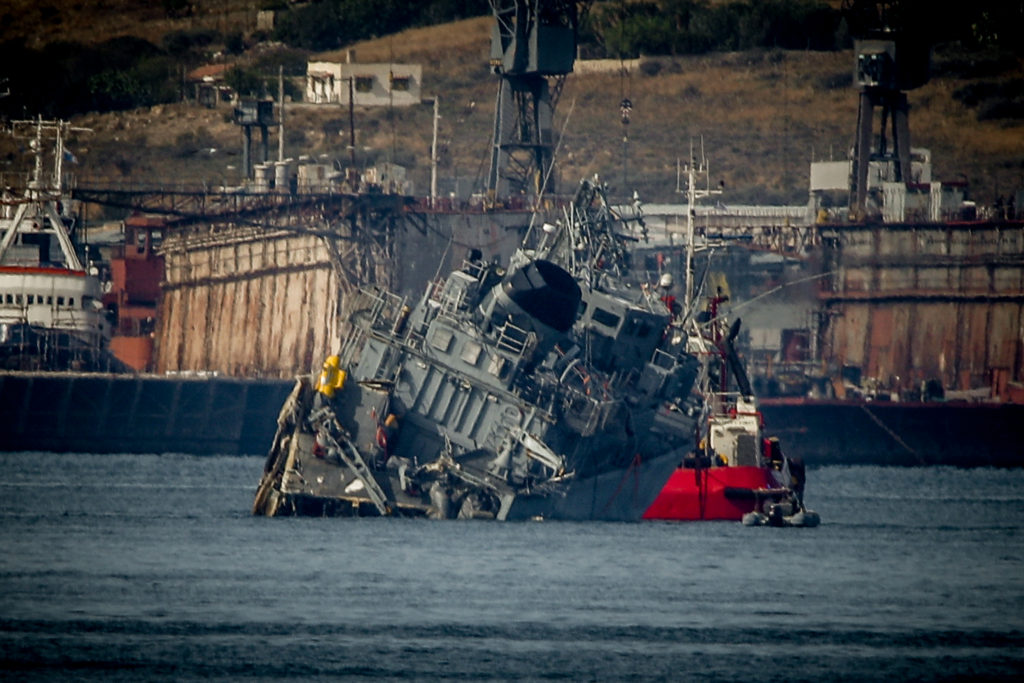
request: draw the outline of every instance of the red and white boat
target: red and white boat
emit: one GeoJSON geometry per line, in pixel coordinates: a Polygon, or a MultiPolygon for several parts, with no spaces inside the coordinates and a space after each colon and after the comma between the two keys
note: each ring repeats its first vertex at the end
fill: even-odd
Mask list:
{"type": "Polygon", "coordinates": [[[712,399],[717,406],[709,416],[707,435],[700,450],[687,459],[671,476],[659,495],[645,513],[644,519],[693,521],[706,520],[742,520],[749,524],[781,522],[785,525],[807,525],[811,518],[802,505],[803,467],[783,456],[777,439],[763,437],[763,419],[752,397],[716,394],[712,399]],[[772,522],[772,513],[778,518],[772,522]]]}
{"type": "Polygon", "coordinates": [[[709,329],[710,333],[691,338],[691,345],[697,345],[708,359],[706,377],[707,423],[698,447],[674,472],[642,518],[650,520],[734,520],[749,525],[795,526],[816,526],[820,520],[818,514],[806,509],[803,504],[804,468],[802,463],[785,457],[777,438],[765,436],[763,417],[733,342],[739,331],[739,319],[723,334],[724,320],[716,315],[722,297],[714,297],[698,329],[709,329]],[[730,375],[738,390],[729,392],[730,375]]]}
{"type": "Polygon", "coordinates": [[[62,162],[68,154],[63,145],[63,136],[71,128],[67,123],[40,121],[13,122],[15,134],[19,128],[31,131],[30,145],[35,156],[35,168],[23,195],[5,191],[0,199],[0,365],[6,369],[55,370],[110,370],[111,361],[106,346],[111,333],[103,312],[101,286],[97,274],[89,271],[73,240],[74,217],[62,184],[62,162]],[[52,162],[47,163],[47,150],[52,150],[52,162]]]}
{"type": "MultiPolygon", "coordinates": [[[[702,373],[695,387],[704,394],[706,422],[697,438],[698,446],[672,474],[660,493],[642,517],[648,520],[734,520],[749,525],[795,526],[816,526],[820,521],[818,514],[805,509],[803,502],[804,464],[784,457],[778,439],[765,435],[764,420],[742,362],[733,344],[739,332],[740,319],[729,325],[721,309],[727,298],[719,291],[709,299],[705,310],[698,313],[694,304],[693,259],[695,252],[693,216],[696,199],[721,191],[697,188],[695,162],[688,166],[688,213],[684,315],[668,331],[667,336],[686,336],[688,350],[704,358],[702,373]]],[[[672,310],[676,304],[670,295],[671,277],[662,275],[661,285],[666,290],[662,301],[672,310]]]]}

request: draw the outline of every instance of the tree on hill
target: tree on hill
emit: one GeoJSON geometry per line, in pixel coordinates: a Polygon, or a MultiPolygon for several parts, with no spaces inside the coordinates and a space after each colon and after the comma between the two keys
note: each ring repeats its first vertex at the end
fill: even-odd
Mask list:
{"type": "Polygon", "coordinates": [[[274,38],[291,46],[316,51],[332,50],[365,39],[395,33],[410,27],[436,24],[489,13],[490,7],[488,0],[426,0],[411,4],[403,0],[319,0],[308,4],[294,7],[280,13],[275,26],[274,38]]]}

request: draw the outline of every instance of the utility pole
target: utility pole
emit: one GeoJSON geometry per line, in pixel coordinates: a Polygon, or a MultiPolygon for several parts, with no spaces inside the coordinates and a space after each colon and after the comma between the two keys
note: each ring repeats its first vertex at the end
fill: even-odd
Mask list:
{"type": "Polygon", "coordinates": [[[283,71],[283,65],[279,65],[278,90],[279,100],[279,128],[278,151],[278,162],[284,161],[285,116],[284,88],[283,71]]]}
{"type": "Polygon", "coordinates": [[[431,151],[431,186],[430,190],[431,208],[435,207],[437,196],[438,146],[439,108],[439,96],[435,95],[433,101],[433,129],[431,151]]]}
{"type": "Polygon", "coordinates": [[[355,175],[355,139],[354,116],[354,77],[349,76],[348,80],[349,98],[349,119],[350,139],[349,144],[351,173],[355,175]]]}

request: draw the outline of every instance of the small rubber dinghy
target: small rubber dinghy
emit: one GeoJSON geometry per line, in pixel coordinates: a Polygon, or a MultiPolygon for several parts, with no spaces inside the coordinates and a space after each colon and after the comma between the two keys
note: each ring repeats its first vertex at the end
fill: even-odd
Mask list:
{"type": "Polygon", "coordinates": [[[767,513],[758,511],[749,512],[743,515],[741,523],[745,526],[801,527],[817,527],[820,523],[820,515],[815,512],[786,502],[769,505],[767,513]]]}

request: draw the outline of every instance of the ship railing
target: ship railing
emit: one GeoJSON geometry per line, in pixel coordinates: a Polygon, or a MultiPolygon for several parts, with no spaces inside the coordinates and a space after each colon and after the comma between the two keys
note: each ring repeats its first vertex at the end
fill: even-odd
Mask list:
{"type": "Polygon", "coordinates": [[[340,356],[344,362],[354,362],[354,357],[361,345],[361,341],[366,332],[371,330],[388,335],[394,335],[401,331],[405,321],[406,299],[385,290],[362,288],[349,307],[352,312],[350,318],[352,324],[341,346],[340,356]]]}
{"type": "Polygon", "coordinates": [[[478,281],[482,280],[487,270],[487,265],[480,261],[464,259],[461,266],[461,271],[470,275],[478,281]]]}
{"type": "Polygon", "coordinates": [[[480,280],[475,264],[467,261],[463,269],[452,272],[444,282],[440,290],[434,293],[435,299],[439,307],[440,314],[453,319],[457,319],[470,310],[471,302],[478,296],[480,280]]]}
{"type": "Polygon", "coordinates": [[[453,292],[451,291],[443,291],[439,298],[440,310],[440,314],[450,318],[454,318],[458,312],[466,310],[465,297],[466,292],[462,290],[453,292]]]}
{"type": "Polygon", "coordinates": [[[510,321],[506,321],[501,327],[497,328],[497,336],[495,344],[500,349],[514,355],[521,357],[529,346],[534,343],[535,335],[528,331],[515,325],[510,321]]]}
{"type": "Polygon", "coordinates": [[[731,405],[735,405],[736,398],[738,398],[738,393],[734,392],[712,392],[707,396],[710,410],[710,415],[715,416],[719,416],[727,414],[731,405]]]}
{"type": "Polygon", "coordinates": [[[739,392],[714,392],[708,396],[710,407],[710,415],[713,417],[720,417],[728,415],[734,416],[740,414],[759,415],[759,412],[745,412],[737,413],[736,409],[739,399],[743,398],[743,394],[739,392]]]}
{"type": "Polygon", "coordinates": [[[365,334],[364,330],[359,325],[352,325],[341,345],[339,356],[342,363],[346,366],[350,366],[358,360],[356,356],[358,351],[361,347],[361,342],[365,334]]]}
{"type": "Polygon", "coordinates": [[[401,319],[403,308],[406,302],[405,298],[385,290],[362,290],[368,301],[369,305],[366,313],[367,317],[366,324],[371,329],[388,334],[394,334],[397,326],[397,322],[401,319]]]}
{"type": "Polygon", "coordinates": [[[450,318],[459,310],[465,308],[462,304],[462,297],[454,296],[447,288],[448,279],[444,278],[439,278],[432,281],[428,288],[427,298],[430,304],[436,308],[439,314],[444,315],[450,318]]]}

